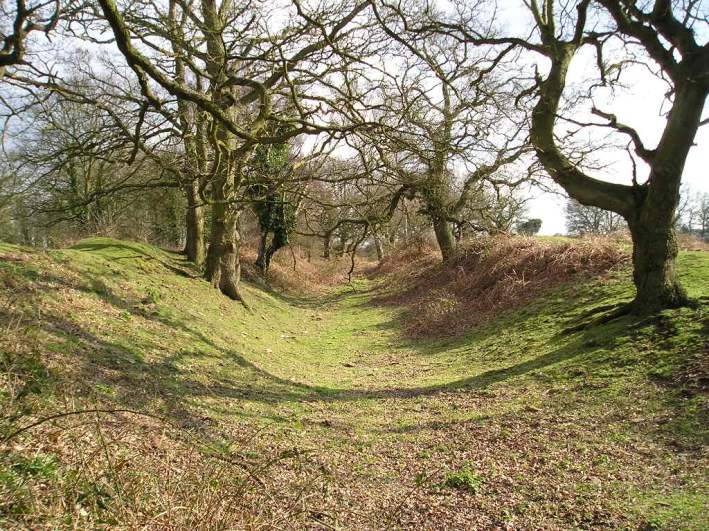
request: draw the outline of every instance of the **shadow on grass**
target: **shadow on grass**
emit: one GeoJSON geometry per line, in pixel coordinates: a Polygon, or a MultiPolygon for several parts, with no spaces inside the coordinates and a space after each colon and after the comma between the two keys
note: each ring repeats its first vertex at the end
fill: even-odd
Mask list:
{"type": "Polygon", "coordinates": [[[118,388],[117,398],[132,407],[143,407],[157,399],[163,402],[171,415],[188,416],[185,408],[189,398],[215,397],[265,403],[296,402],[341,402],[363,400],[403,399],[434,395],[463,389],[474,391],[530,373],[561,362],[592,354],[594,350],[584,345],[586,340],[583,334],[548,353],[516,364],[486,371],[476,375],[441,384],[412,387],[401,386],[378,389],[348,389],[311,385],[291,380],[271,373],[234,351],[220,348],[203,334],[181,324],[182,328],[208,347],[211,353],[195,350],[178,350],[158,362],[145,363],[139,353],[152,347],[151,342],[135,343],[129,346],[104,339],[59,316],[47,316],[44,323],[46,328],[81,341],[84,356],[80,359],[84,366],[80,368],[82,381],[99,383],[118,388]],[[200,367],[209,380],[194,378],[195,374],[182,366],[196,359],[209,357],[224,364],[225,371],[200,367]],[[234,372],[234,366],[240,371],[234,372]]]}
{"type": "MultiPolygon", "coordinates": [[[[511,313],[491,327],[468,336],[427,342],[406,341],[403,345],[421,356],[463,347],[466,341],[481,341],[507,327],[516,327],[518,332],[528,325],[532,327],[542,315],[554,315],[548,329],[551,333],[531,350],[541,349],[545,354],[517,361],[496,360],[498,367],[442,384],[414,386],[397,385],[372,389],[351,389],[311,385],[279,376],[264,369],[232,349],[224,348],[203,332],[183,320],[149,312],[136,301],[128,300],[116,294],[102,276],[90,276],[78,269],[72,270],[82,276],[75,281],[45,273],[40,274],[43,280],[94,294],[107,303],[121,310],[184,332],[199,344],[192,350],[176,345],[157,361],[146,362],[141,352],[165,349],[164,345],[149,338],[133,338],[131,344],[120,343],[98,330],[90,330],[65,315],[45,314],[39,324],[43,330],[65,338],[73,343],[72,357],[77,361],[74,369],[79,385],[98,390],[103,386],[111,391],[105,398],[134,409],[156,410],[185,427],[207,429],[211,422],[204,412],[226,411],[235,416],[284,419],[277,414],[247,413],[240,405],[241,401],[263,404],[298,403],[343,403],[365,400],[408,399],[464,390],[472,392],[497,384],[525,376],[563,362],[592,360],[602,352],[608,358],[618,342],[630,339],[635,332],[630,317],[564,337],[554,334],[569,320],[583,314],[595,294],[589,294],[586,303],[561,299],[552,306],[531,306],[524,312],[511,313]],[[207,358],[212,359],[209,365],[201,364],[197,372],[189,367],[207,358]],[[218,403],[208,400],[218,398],[218,403]]],[[[383,330],[401,331],[402,321],[398,317],[378,325],[383,330]]],[[[118,245],[93,243],[83,248],[87,250],[115,249],[118,245]]],[[[368,292],[360,291],[354,305],[368,304],[368,292]]],[[[342,291],[331,300],[335,302],[353,295],[342,291]]],[[[124,251],[135,252],[134,246],[123,244],[124,251]]],[[[292,305],[294,300],[282,295],[284,301],[292,305]]]]}
{"type": "MultiPolygon", "coordinates": [[[[551,337],[546,340],[546,354],[443,384],[416,387],[402,386],[379,389],[347,389],[308,385],[275,375],[265,370],[235,351],[222,348],[203,332],[178,319],[147,311],[138,300],[131,301],[115,294],[107,283],[97,275],[84,284],[44,274],[43,279],[92,294],[122,311],[182,331],[213,352],[212,356],[231,363],[239,369],[238,381],[231,375],[227,378],[217,373],[209,375],[209,383],[195,379],[193,374],[179,368],[182,361],[205,356],[204,352],[179,350],[157,363],[145,363],[137,353],[162,347],[147,341],[127,346],[102,338],[63,316],[46,317],[45,325],[66,336],[77,338],[95,354],[87,359],[83,377],[90,382],[99,368],[103,382],[121,389],[120,395],[131,407],[140,407],[158,397],[169,409],[184,414],[184,397],[217,397],[267,403],[305,401],[345,401],[418,397],[462,389],[480,389],[593,352],[588,346],[590,335],[597,336],[597,331],[582,333],[566,339],[551,337]]],[[[471,337],[446,338],[430,342],[404,341],[404,346],[422,355],[431,355],[464,345],[467,340],[483,341],[506,325],[503,320],[499,327],[477,332],[471,337]]],[[[84,250],[122,249],[133,252],[141,247],[125,244],[84,243],[74,248],[84,250]]],[[[381,329],[400,331],[402,324],[400,317],[376,325],[381,329]]],[[[536,318],[531,311],[524,319],[509,324],[519,328],[536,318]]],[[[615,329],[611,335],[604,338],[603,347],[610,348],[619,329],[615,329]]],[[[356,294],[362,298],[356,304],[368,304],[368,291],[361,290],[356,294]]],[[[331,302],[353,296],[346,291],[332,297],[331,302]]],[[[282,300],[292,304],[294,299],[281,295],[282,300]]]]}
{"type": "Polygon", "coordinates": [[[138,244],[132,244],[125,242],[107,242],[85,241],[77,244],[71,247],[72,250],[85,252],[100,253],[103,258],[115,261],[133,259],[142,259],[156,262],[171,272],[184,277],[197,279],[202,277],[191,263],[179,255],[170,252],[170,258],[180,263],[180,267],[149,252],[145,248],[138,244]],[[134,253],[132,254],[123,254],[119,256],[117,252],[122,253],[134,253]]]}

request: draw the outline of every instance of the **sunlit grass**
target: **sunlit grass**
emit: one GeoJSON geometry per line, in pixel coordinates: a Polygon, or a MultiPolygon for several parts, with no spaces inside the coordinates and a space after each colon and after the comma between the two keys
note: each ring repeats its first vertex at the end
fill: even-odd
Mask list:
{"type": "MultiPolygon", "coordinates": [[[[519,525],[582,526],[597,515],[575,517],[600,502],[611,521],[619,525],[668,525],[681,520],[699,530],[705,516],[695,508],[707,497],[696,482],[707,469],[699,450],[707,444],[706,401],[684,377],[706,347],[705,324],[709,280],[709,256],[702,252],[681,253],[679,270],[691,296],[702,301],[698,308],[669,311],[645,321],[627,317],[574,335],[561,332],[593,307],[629,300],[633,290],[626,270],[605,279],[560,287],[522,308],[504,313],[488,324],[455,337],[414,340],[403,335],[403,308],[375,305],[376,281],[359,281],[319,300],[289,298],[248,285],[243,288],[252,310],[225,298],[200,278],[181,257],[144,245],[93,238],[68,249],[43,253],[1,244],[0,252],[14,259],[0,259],[3,305],[5,388],[0,398],[12,419],[3,421],[2,434],[50,412],[101,405],[150,412],[215,444],[264,457],[291,447],[316,453],[325,478],[387,497],[421,484],[416,496],[433,503],[435,496],[458,496],[461,503],[485,512],[499,504],[519,525]],[[476,460],[475,473],[486,479],[484,489],[427,491],[427,485],[441,484],[470,460],[476,460]],[[530,507],[504,499],[507,491],[539,499],[530,507]],[[231,440],[230,432],[258,433],[257,438],[231,440]],[[614,487],[624,477],[630,488],[614,487]],[[339,470],[340,479],[332,479],[331,468],[339,470]],[[580,477],[599,477],[588,485],[580,477]],[[11,329],[17,315],[23,324],[11,329]]],[[[23,435],[25,451],[4,447],[0,470],[2,496],[18,496],[18,503],[0,506],[8,522],[61,522],[75,518],[35,500],[76,471],[46,448],[52,474],[31,472],[31,457],[47,434],[41,430],[23,435]],[[26,492],[13,490],[17,473],[35,488],[26,492]]],[[[108,485],[109,497],[92,505],[83,523],[116,516],[115,485],[108,485]]],[[[337,511],[337,502],[328,498],[320,502],[337,511]]]]}

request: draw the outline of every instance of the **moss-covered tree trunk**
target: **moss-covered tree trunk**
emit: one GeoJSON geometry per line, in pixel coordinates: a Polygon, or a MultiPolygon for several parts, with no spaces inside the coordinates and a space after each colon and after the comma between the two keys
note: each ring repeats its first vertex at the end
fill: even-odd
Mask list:
{"type": "Polygon", "coordinates": [[[268,263],[270,263],[270,259],[267,258],[268,250],[268,232],[262,232],[259,239],[259,245],[257,257],[255,264],[262,272],[266,271],[268,267],[268,263]]]}
{"type": "Polygon", "coordinates": [[[676,258],[678,250],[675,230],[672,224],[643,222],[638,220],[630,224],[630,228],[633,241],[633,277],[636,288],[636,295],[633,305],[634,313],[650,313],[661,309],[681,306],[687,302],[687,295],[678,278],[676,268],[676,258]]]}
{"type": "Polygon", "coordinates": [[[323,257],[325,260],[329,260],[331,256],[331,242],[332,236],[331,232],[326,232],[323,237],[323,257]]]}
{"type": "Polygon", "coordinates": [[[188,259],[196,265],[200,267],[204,264],[205,258],[204,210],[204,208],[200,203],[198,195],[198,183],[194,181],[185,186],[185,191],[187,199],[186,224],[186,232],[185,253],[188,259]]]}
{"type": "Polygon", "coordinates": [[[232,204],[224,203],[215,203],[213,208],[212,227],[206,265],[206,277],[209,282],[227,296],[235,300],[242,300],[239,288],[240,276],[240,236],[238,228],[240,213],[232,204]]]}
{"type": "Polygon", "coordinates": [[[451,226],[451,225],[447,220],[438,218],[439,219],[434,219],[433,224],[434,231],[439,248],[444,262],[450,259],[455,254],[455,240],[451,226]]]}
{"type": "Polygon", "coordinates": [[[264,274],[269,270],[272,259],[276,252],[285,246],[287,242],[280,238],[278,234],[274,234],[269,243],[269,233],[263,233],[260,238],[259,245],[259,249],[256,262],[256,265],[264,274]]]}
{"type": "MultiPolygon", "coordinates": [[[[241,211],[238,201],[238,187],[241,183],[243,164],[250,154],[251,148],[247,146],[240,146],[237,138],[222,121],[214,120],[212,124],[213,147],[216,152],[216,156],[212,170],[212,197],[213,201],[210,243],[207,255],[205,276],[210,283],[228,297],[244,302],[239,290],[240,274],[240,237],[238,224],[241,211]]],[[[218,9],[215,0],[200,0],[205,24],[205,34],[208,54],[207,69],[211,77],[210,90],[214,102],[218,104],[228,118],[236,122],[238,115],[238,110],[235,103],[238,99],[238,92],[235,86],[227,83],[227,74],[225,68],[227,61],[227,54],[222,37],[226,24],[227,9],[218,9]]]]}
{"type": "Polygon", "coordinates": [[[681,284],[676,271],[676,259],[678,250],[675,226],[676,209],[679,203],[681,178],[686,159],[697,131],[707,92],[706,88],[697,83],[686,82],[679,84],[664,132],[651,160],[651,170],[645,193],[641,196],[636,197],[636,206],[631,214],[626,216],[633,240],[633,277],[637,292],[633,307],[636,313],[653,312],[664,308],[681,306],[689,301],[681,284]]]}

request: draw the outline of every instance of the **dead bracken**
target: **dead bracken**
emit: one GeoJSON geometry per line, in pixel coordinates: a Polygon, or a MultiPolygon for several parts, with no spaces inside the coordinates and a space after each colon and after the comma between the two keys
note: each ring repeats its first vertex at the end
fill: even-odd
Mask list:
{"type": "Polygon", "coordinates": [[[629,263],[630,258],[623,245],[607,238],[566,239],[558,241],[519,237],[500,237],[492,239],[482,239],[463,245],[453,259],[441,264],[433,248],[395,252],[373,271],[378,275],[384,275],[385,294],[374,299],[378,304],[405,305],[404,316],[408,333],[414,336],[438,336],[459,334],[508,310],[524,306],[544,292],[572,282],[596,277],[607,278],[629,263]]]}

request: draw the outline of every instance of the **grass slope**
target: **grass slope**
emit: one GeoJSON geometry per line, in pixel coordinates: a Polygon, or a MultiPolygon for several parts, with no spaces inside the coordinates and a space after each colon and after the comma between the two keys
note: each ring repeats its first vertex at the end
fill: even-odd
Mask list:
{"type": "Polygon", "coordinates": [[[709,254],[689,251],[679,256],[682,280],[700,304],[639,321],[629,317],[570,336],[560,333],[592,308],[630,298],[627,270],[607,278],[557,287],[531,302],[463,335],[441,339],[411,338],[404,333],[409,308],[375,304],[377,283],[360,281],[314,300],[288,297],[247,285],[244,290],[254,310],[250,313],[212,290],[181,258],[146,245],[92,238],[69,249],[46,253],[0,244],[0,439],[0,528],[266,528],[431,529],[516,528],[707,529],[707,326],[709,254]],[[82,411],[39,423],[49,415],[82,411]]]}

